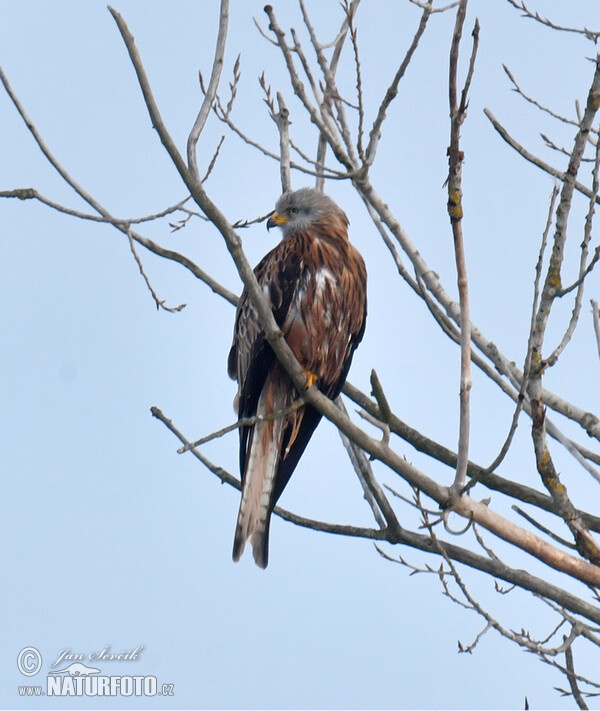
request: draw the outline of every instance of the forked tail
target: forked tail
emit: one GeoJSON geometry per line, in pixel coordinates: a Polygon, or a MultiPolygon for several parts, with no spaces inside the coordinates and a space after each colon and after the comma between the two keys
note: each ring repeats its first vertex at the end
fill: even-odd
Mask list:
{"type": "Polygon", "coordinates": [[[252,546],[254,559],[259,567],[266,568],[268,563],[268,540],[271,511],[271,501],[277,468],[279,463],[282,432],[282,418],[256,423],[252,432],[235,534],[233,550],[233,560],[237,562],[243,554],[246,542],[250,540],[252,546]]]}

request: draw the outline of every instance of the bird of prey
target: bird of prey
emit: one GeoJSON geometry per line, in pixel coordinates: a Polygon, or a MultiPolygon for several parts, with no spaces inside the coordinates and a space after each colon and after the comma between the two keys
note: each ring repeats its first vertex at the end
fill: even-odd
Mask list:
{"type": "MultiPolygon", "coordinates": [[[[316,383],[320,391],[333,400],[339,395],[349,370],[353,354],[364,333],[366,314],[366,269],[361,255],[348,241],[348,218],[331,198],[311,188],[285,192],[279,199],[266,227],[281,226],[284,238],[260,262],[253,271],[289,346],[306,373],[308,384],[316,383]]],[[[239,428],[242,493],[233,548],[233,560],[239,561],[247,541],[251,542],[255,561],[262,569],[268,565],[268,539],[271,514],[322,416],[313,406],[299,403],[299,394],[268,343],[248,294],[244,289],[237,308],[233,342],[228,360],[228,374],[239,382],[236,405],[239,419],[259,416],[267,418],[239,428]]]]}

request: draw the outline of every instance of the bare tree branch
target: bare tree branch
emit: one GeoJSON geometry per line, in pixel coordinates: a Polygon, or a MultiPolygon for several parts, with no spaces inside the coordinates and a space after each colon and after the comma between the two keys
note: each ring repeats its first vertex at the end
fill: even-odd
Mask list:
{"type": "MultiPolygon", "coordinates": [[[[581,246],[580,266],[577,290],[571,318],[561,341],[551,354],[546,360],[547,367],[554,365],[572,337],[578,322],[580,312],[583,298],[584,284],[585,275],[589,273],[587,266],[588,245],[591,239],[593,220],[595,209],[595,205],[599,190],[599,183],[598,176],[600,165],[600,141],[598,141],[596,147],[596,154],[593,172],[592,187],[592,195],[590,196],[588,210],[585,221],[584,232],[584,237],[581,246]]],[[[565,292],[559,292],[556,296],[560,296],[565,292]]]]}
{"type": "Polygon", "coordinates": [[[552,117],[563,123],[579,127],[580,120],[569,119],[555,112],[524,92],[517,82],[512,73],[504,63],[503,68],[509,79],[513,85],[513,89],[517,93],[526,101],[552,117]]]}
{"type": "Polygon", "coordinates": [[[557,208],[552,252],[531,337],[532,367],[528,390],[532,411],[532,434],[536,456],[537,467],[543,482],[559,508],[561,515],[573,533],[579,553],[593,562],[600,564],[600,549],[581,521],[577,518],[576,513],[556,470],[547,444],[544,402],[542,390],[542,375],[549,362],[543,358],[542,350],[546,328],[553,302],[560,287],[562,262],[567,233],[567,225],[573,197],[575,181],[591,125],[599,106],[598,98],[600,90],[600,56],[596,62],[596,68],[588,96],[587,104],[581,124],[574,141],[574,147],[562,186],[560,200],[557,208]]]}
{"type": "MultiPolygon", "coordinates": [[[[279,507],[275,507],[274,514],[299,525],[321,531],[376,540],[386,540],[391,543],[407,545],[425,552],[440,555],[442,550],[451,558],[468,566],[487,572],[495,577],[540,595],[555,602],[573,613],[600,624],[600,609],[562,589],[537,577],[522,569],[513,569],[500,561],[479,555],[467,549],[438,540],[436,544],[431,537],[402,528],[392,533],[389,529],[368,529],[352,526],[329,524],[297,516],[279,507]]],[[[190,452],[223,482],[230,484],[236,488],[240,488],[239,480],[222,468],[215,465],[194,448],[190,448],[190,452]]],[[[161,421],[180,441],[184,446],[190,446],[190,442],[157,407],[152,407],[151,411],[153,416],[161,421]]]]}
{"type": "Polygon", "coordinates": [[[280,172],[281,176],[282,192],[291,191],[290,162],[289,119],[289,112],[285,104],[282,94],[278,91],[277,96],[279,111],[274,116],[280,135],[280,172]]]}
{"type": "Polygon", "coordinates": [[[144,269],[142,262],[137,253],[135,246],[133,235],[130,229],[127,232],[130,249],[138,266],[140,272],[156,304],[157,310],[162,309],[170,313],[178,312],[185,308],[186,304],[181,304],[175,307],[167,307],[164,300],[160,300],[151,284],[149,279],[144,269]]]}
{"type": "Polygon", "coordinates": [[[455,478],[450,491],[456,496],[464,489],[468,462],[470,427],[470,393],[472,382],[470,367],[471,361],[471,323],[465,250],[462,229],[462,167],[464,155],[460,148],[460,129],[466,117],[468,92],[473,74],[478,45],[479,24],[476,20],[473,32],[473,47],[467,75],[459,104],[457,90],[457,80],[459,49],[468,0],[461,0],[458,7],[450,54],[449,85],[449,97],[451,122],[450,143],[448,150],[449,163],[448,188],[448,209],[453,233],[460,307],[460,339],[461,355],[460,378],[460,414],[458,456],[455,478]]]}
{"type": "Polygon", "coordinates": [[[584,710],[588,709],[588,707],[584,700],[577,683],[577,679],[574,668],[572,648],[572,644],[568,644],[565,648],[565,661],[568,672],[567,676],[573,696],[579,708],[584,710]]]}
{"type": "Polygon", "coordinates": [[[388,108],[397,95],[399,82],[403,77],[414,54],[418,46],[420,40],[426,28],[429,18],[432,13],[432,6],[433,0],[428,0],[424,6],[420,22],[411,44],[392,81],[381,103],[369,135],[369,142],[365,151],[365,158],[364,165],[371,166],[374,161],[379,141],[381,137],[381,130],[388,108]]]}
{"type": "Polygon", "coordinates": [[[594,330],[598,349],[599,357],[600,355],[600,309],[597,302],[595,300],[591,300],[594,330]]]}
{"type": "Polygon", "coordinates": [[[199,178],[197,159],[197,144],[208,117],[217,93],[218,87],[223,66],[228,27],[229,11],[229,0],[221,0],[219,26],[212,69],[208,87],[200,110],[188,137],[187,148],[188,166],[194,177],[199,178]]]}
{"type": "Polygon", "coordinates": [[[580,28],[568,27],[557,24],[535,12],[533,12],[528,9],[523,1],[519,2],[516,0],[507,0],[507,2],[515,8],[522,11],[524,17],[535,20],[539,23],[548,27],[551,29],[570,33],[581,34],[596,43],[600,36],[600,32],[589,30],[586,28],[580,28]]]}

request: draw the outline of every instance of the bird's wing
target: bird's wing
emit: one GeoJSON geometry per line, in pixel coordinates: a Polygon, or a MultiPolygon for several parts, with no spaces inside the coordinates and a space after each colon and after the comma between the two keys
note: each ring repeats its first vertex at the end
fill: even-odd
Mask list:
{"type": "MultiPolygon", "coordinates": [[[[354,352],[363,337],[366,319],[366,270],[362,258],[356,249],[346,241],[333,244],[314,239],[315,235],[306,235],[303,248],[302,270],[296,303],[292,305],[287,321],[288,331],[286,338],[301,365],[316,376],[319,389],[331,399],[335,399],[340,393],[347,376],[354,352]],[[294,315],[294,324],[289,325],[294,315]]],[[[273,505],[283,491],[321,418],[321,414],[309,404],[299,410],[297,415],[283,431],[280,460],[274,484],[273,505]]]]}
{"type": "MultiPolygon", "coordinates": [[[[245,289],[238,305],[233,343],[228,357],[228,371],[230,376],[238,381],[238,396],[237,410],[239,418],[256,416],[259,399],[268,376],[276,360],[275,355],[265,337],[255,309],[245,289]]],[[[258,281],[271,306],[278,327],[283,328],[298,289],[301,269],[301,256],[289,241],[282,241],[262,259],[254,271],[258,281]]],[[[247,450],[253,427],[240,428],[240,470],[243,478],[245,474],[247,450]]]]}

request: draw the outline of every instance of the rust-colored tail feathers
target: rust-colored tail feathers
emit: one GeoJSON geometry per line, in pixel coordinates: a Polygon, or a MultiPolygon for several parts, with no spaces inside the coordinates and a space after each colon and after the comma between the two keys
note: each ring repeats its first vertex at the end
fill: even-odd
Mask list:
{"type": "MultiPolygon", "coordinates": [[[[251,543],[255,561],[259,567],[266,568],[268,563],[268,543],[270,519],[273,505],[274,489],[277,472],[280,462],[285,418],[279,417],[274,419],[256,422],[251,435],[242,488],[242,493],[233,546],[233,560],[237,562],[241,558],[247,541],[251,543]]],[[[278,377],[271,375],[266,382],[258,402],[257,415],[264,416],[279,412],[290,406],[290,391],[278,377]]],[[[293,413],[297,418],[302,413],[293,413]]]]}
{"type": "Polygon", "coordinates": [[[266,568],[268,561],[268,537],[270,513],[270,504],[279,456],[281,437],[281,421],[258,422],[254,427],[246,471],[244,479],[233,548],[233,560],[237,562],[241,558],[247,541],[251,541],[255,562],[262,568],[266,568]]]}

